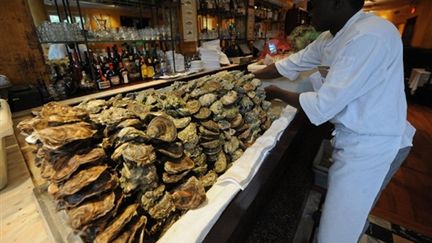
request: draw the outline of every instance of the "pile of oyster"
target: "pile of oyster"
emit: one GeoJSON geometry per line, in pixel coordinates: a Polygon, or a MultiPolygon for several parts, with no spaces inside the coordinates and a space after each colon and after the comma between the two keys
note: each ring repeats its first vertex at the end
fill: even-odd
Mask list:
{"type": "Polygon", "coordinates": [[[18,126],[23,134],[37,137],[36,165],[40,167],[42,176],[49,182],[48,191],[56,201],[59,209],[65,209],[70,219],[70,226],[87,242],[116,242],[155,241],[187,210],[199,207],[206,199],[205,193],[229,167],[271,124],[277,116],[268,112],[271,105],[265,98],[264,90],[260,89],[261,82],[252,75],[236,71],[220,73],[187,82],[177,82],[163,90],[150,90],[129,94],[125,97],[117,96],[107,100],[88,100],[74,107],[53,103],[46,104],[35,118],[21,122],[18,126]]]}

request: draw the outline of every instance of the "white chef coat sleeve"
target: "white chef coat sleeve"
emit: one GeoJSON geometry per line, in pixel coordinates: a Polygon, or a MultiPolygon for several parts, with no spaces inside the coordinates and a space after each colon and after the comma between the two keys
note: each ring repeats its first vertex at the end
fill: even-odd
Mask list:
{"type": "Polygon", "coordinates": [[[376,86],[382,81],[385,74],[385,68],[382,64],[388,56],[389,51],[383,40],[378,37],[371,35],[364,35],[354,39],[347,43],[343,50],[334,60],[321,88],[316,92],[305,92],[300,95],[300,105],[312,123],[319,125],[331,119],[344,109],[348,104],[376,86]]]}
{"type": "Polygon", "coordinates": [[[310,44],[304,49],[281,60],[275,63],[276,68],[281,75],[291,80],[295,80],[298,76],[299,72],[313,69],[320,65],[321,52],[321,48],[323,40],[321,35],[315,41],[310,44]]]}

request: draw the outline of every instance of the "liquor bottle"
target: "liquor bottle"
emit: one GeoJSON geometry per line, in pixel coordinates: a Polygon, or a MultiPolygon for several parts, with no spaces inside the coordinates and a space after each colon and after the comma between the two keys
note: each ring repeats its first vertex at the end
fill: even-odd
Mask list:
{"type": "Polygon", "coordinates": [[[155,75],[155,71],[154,67],[153,60],[150,50],[146,52],[148,54],[145,57],[145,62],[147,66],[147,78],[153,78],[155,75]]]}
{"type": "Polygon", "coordinates": [[[113,45],[112,50],[112,56],[114,67],[115,70],[119,70],[119,63],[121,60],[121,58],[118,52],[117,46],[115,45],[113,45]]]}
{"type": "Polygon", "coordinates": [[[141,72],[141,76],[143,80],[147,79],[148,75],[147,74],[147,67],[144,56],[142,56],[141,61],[141,66],[140,68],[141,72]]]}
{"type": "Polygon", "coordinates": [[[98,74],[97,81],[97,86],[99,90],[102,90],[107,89],[111,87],[110,81],[106,79],[106,78],[103,73],[100,65],[98,63],[96,67],[97,69],[98,74]]]}
{"type": "Polygon", "coordinates": [[[120,84],[120,78],[118,74],[114,69],[114,65],[113,63],[109,63],[109,69],[106,73],[106,78],[111,82],[111,86],[116,86],[120,84]]]}
{"type": "Polygon", "coordinates": [[[128,77],[129,73],[128,70],[125,68],[122,62],[119,62],[119,73],[121,77],[123,83],[125,84],[129,83],[129,75],[128,77]]]}
{"type": "Polygon", "coordinates": [[[152,54],[153,61],[152,59],[155,75],[153,76],[160,76],[160,62],[158,54],[157,48],[154,48],[152,54]]]}
{"type": "Polygon", "coordinates": [[[80,82],[80,86],[82,89],[93,90],[97,87],[96,86],[94,82],[88,77],[85,71],[82,71],[82,77],[80,82]]]}

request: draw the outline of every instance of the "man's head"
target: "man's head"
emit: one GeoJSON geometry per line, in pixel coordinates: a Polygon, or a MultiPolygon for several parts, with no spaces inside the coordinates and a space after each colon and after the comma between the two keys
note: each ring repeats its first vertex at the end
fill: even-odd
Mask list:
{"type": "Polygon", "coordinates": [[[345,24],[348,19],[361,9],[364,5],[364,0],[310,0],[308,4],[310,4],[310,13],[313,26],[319,31],[323,31],[330,30],[334,34],[345,24]]]}

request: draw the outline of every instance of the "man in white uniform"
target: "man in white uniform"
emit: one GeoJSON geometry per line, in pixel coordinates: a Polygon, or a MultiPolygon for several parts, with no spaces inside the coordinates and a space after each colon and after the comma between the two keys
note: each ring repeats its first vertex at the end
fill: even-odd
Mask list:
{"type": "Polygon", "coordinates": [[[319,243],[346,243],[357,242],[363,231],[369,213],[379,195],[406,157],[412,145],[412,140],[415,130],[406,120],[407,106],[404,91],[402,49],[401,39],[398,31],[391,23],[372,14],[367,14],[362,11],[364,0],[312,0],[311,18],[317,31],[324,31],[316,40],[303,50],[262,70],[254,73],[259,78],[266,79],[284,76],[292,80],[298,76],[299,72],[319,67],[319,71],[310,76],[315,91],[297,94],[272,86],[266,88],[267,97],[278,98],[304,111],[312,123],[316,125],[329,121],[335,125],[333,144],[333,164],[329,171],[328,189],[320,222],[318,237],[319,243]]]}

